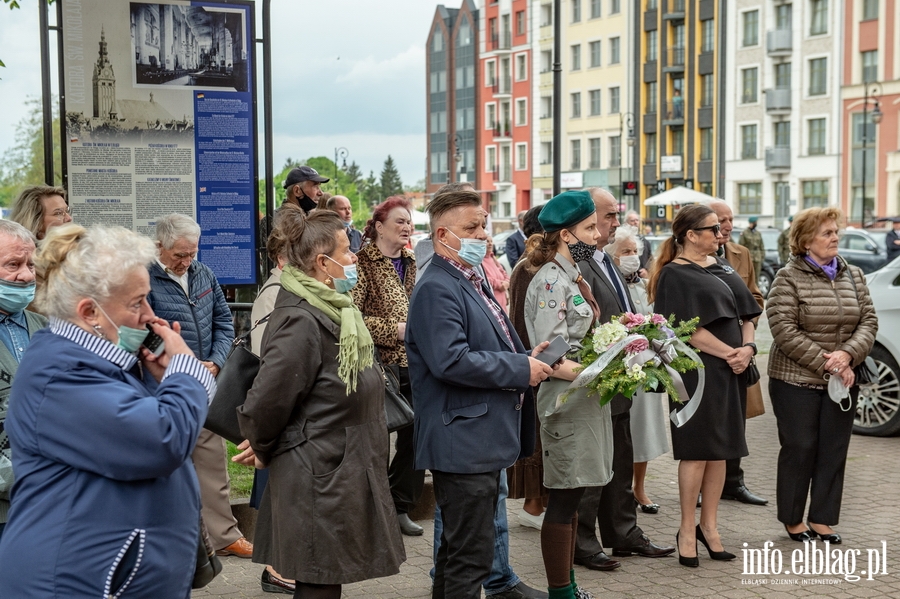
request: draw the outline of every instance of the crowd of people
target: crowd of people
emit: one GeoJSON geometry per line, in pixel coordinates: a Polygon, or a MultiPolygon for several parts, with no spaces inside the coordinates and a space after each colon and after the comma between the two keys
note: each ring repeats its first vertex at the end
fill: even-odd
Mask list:
{"type": "MultiPolygon", "coordinates": [[[[618,202],[607,189],[569,190],[518,216],[519,230],[506,241],[511,276],[495,257],[481,197],[469,184],[448,184],[428,204],[431,235],[411,249],[412,207],[404,197],[390,197],[376,207],[364,230],[354,229],[349,199],[322,193],[328,179],[305,165],[288,173],[285,204],[260,227],[273,268],[253,304],[251,346],[261,365],[237,417],[244,440],[234,461],[255,468],[251,502],[259,511],[253,543],[245,538],[231,512],[224,440],[202,426],[235,335],[231,313],[213,271],[197,260],[201,229],[188,215],[159,216],[154,240],[121,228],[73,224],[64,189],[43,186],[22,191],[8,220],[0,225],[0,595],[21,598],[54,596],[189,597],[202,561],[220,569],[215,555],[245,557],[263,565],[261,589],[305,599],[337,599],[345,584],[397,574],[406,557],[402,535],[423,535],[424,529],[410,518],[429,469],[435,495],[433,598],[524,598],[583,599],[595,596],[577,583],[575,566],[614,571],[630,556],[657,558],[676,554],[682,567],[700,567],[699,543],[713,560],[733,560],[717,527],[720,498],[765,505],[746,485],[740,459],[748,454],[744,421],[763,412],[754,330],[764,309],[774,340],[768,365],[768,385],[781,445],[777,466],[777,517],[792,540],[842,542],[838,531],[844,470],[859,389],[855,374],[873,346],[878,321],[862,273],[836,253],[843,216],[836,208],[811,208],[795,214],[787,234],[789,254],[765,303],[755,283],[759,255],[730,240],[734,217],[727,202],[685,206],[675,215],[671,234],[652,257],[635,212],[619,223],[618,202]],[[691,408],[650,389],[602,405],[582,388],[557,401],[583,367],[577,356],[586,333],[623,313],[652,311],[699,322],[689,344],[699,350],[705,378],[688,371],[683,385],[700,400],[688,422],[665,429],[666,413],[691,408]],[[637,523],[637,512],[660,514],[645,485],[648,462],[670,451],[678,464],[680,523],[673,544],[652,541],[637,523]],[[506,498],[525,499],[518,523],[539,529],[546,581],[541,591],[521,581],[511,567],[506,498]],[[414,423],[397,431],[392,460],[383,405],[388,371],[414,413],[414,423]],[[541,355],[559,337],[570,350],[553,361],[541,355]]],[[[754,226],[743,232],[752,245],[754,226]]]]}

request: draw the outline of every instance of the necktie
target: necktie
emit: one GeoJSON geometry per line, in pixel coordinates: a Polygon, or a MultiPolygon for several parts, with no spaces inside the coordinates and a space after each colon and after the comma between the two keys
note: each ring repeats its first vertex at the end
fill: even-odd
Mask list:
{"type": "Polygon", "coordinates": [[[617,273],[613,267],[612,262],[608,254],[604,254],[604,265],[616,291],[621,305],[624,311],[630,311],[631,309],[629,302],[628,302],[621,284],[617,273]]]}

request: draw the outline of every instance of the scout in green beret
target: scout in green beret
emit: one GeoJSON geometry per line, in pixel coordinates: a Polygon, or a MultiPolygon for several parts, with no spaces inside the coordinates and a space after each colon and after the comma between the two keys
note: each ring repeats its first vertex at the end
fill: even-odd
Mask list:
{"type": "Polygon", "coordinates": [[[561,230],[576,224],[595,213],[596,209],[592,198],[588,191],[566,191],[554,197],[544,206],[539,215],[539,221],[546,232],[553,232],[561,230]]]}

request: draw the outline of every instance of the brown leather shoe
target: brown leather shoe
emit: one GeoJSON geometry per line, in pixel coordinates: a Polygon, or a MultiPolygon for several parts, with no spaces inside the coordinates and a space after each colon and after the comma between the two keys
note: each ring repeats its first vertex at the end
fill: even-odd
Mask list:
{"type": "Polygon", "coordinates": [[[237,541],[222,549],[216,551],[217,556],[235,556],[241,558],[252,558],[253,546],[246,538],[242,537],[237,540],[237,541]]]}

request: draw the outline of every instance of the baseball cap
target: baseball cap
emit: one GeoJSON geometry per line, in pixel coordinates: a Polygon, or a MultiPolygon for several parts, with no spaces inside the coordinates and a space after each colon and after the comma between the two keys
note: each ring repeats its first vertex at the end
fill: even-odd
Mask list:
{"type": "Polygon", "coordinates": [[[306,181],[312,181],[320,183],[324,183],[330,181],[330,179],[322,176],[314,169],[308,166],[301,166],[291,170],[288,174],[282,187],[287,188],[298,183],[306,181]]]}

